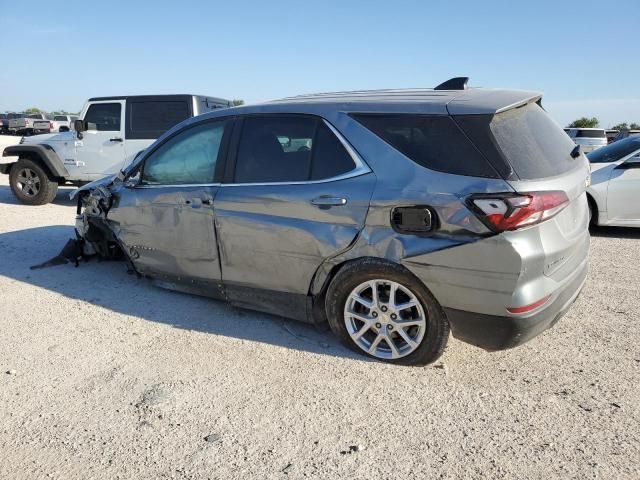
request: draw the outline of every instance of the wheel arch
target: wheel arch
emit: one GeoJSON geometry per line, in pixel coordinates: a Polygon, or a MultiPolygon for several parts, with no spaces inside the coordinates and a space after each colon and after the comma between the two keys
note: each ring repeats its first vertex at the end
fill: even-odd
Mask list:
{"type": "MultiPolygon", "coordinates": [[[[8,147],[4,149],[3,156],[16,156],[20,158],[25,158],[33,161],[37,163],[49,174],[51,179],[62,179],[66,178],[70,175],[55,151],[51,146],[43,144],[44,145],[17,145],[8,147]]],[[[9,173],[15,163],[5,164],[10,166],[6,168],[7,171],[1,173],[9,173]]]]}
{"type": "Polygon", "coordinates": [[[587,201],[591,210],[592,217],[590,222],[594,225],[598,225],[600,214],[600,209],[599,205],[597,201],[590,191],[586,192],[587,201]]]}

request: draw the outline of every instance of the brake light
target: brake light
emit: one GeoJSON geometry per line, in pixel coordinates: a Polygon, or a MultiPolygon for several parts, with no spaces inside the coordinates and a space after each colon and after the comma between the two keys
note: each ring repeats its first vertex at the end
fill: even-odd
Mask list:
{"type": "Polygon", "coordinates": [[[53,122],[50,121],[49,124],[49,128],[51,131],[54,127],[53,126],[53,122]]]}
{"type": "Polygon", "coordinates": [[[509,231],[540,223],[553,217],[568,205],[569,199],[563,191],[551,191],[547,192],[531,192],[520,194],[503,194],[474,196],[470,197],[471,207],[478,216],[488,227],[497,232],[509,231]]]}

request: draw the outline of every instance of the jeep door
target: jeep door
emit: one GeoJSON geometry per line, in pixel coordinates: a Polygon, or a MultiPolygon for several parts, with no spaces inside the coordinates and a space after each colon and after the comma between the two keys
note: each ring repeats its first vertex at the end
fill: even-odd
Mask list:
{"type": "Polygon", "coordinates": [[[177,287],[205,295],[218,296],[220,284],[220,269],[214,224],[213,202],[219,188],[219,168],[225,155],[225,146],[228,121],[221,119],[198,123],[178,132],[151,150],[142,161],[138,183],[124,189],[116,206],[109,213],[110,220],[119,224],[119,236],[136,269],[141,273],[183,287],[177,287]]]}
{"type": "Polygon", "coordinates": [[[313,276],[322,262],[350,248],[363,226],[376,177],[349,144],[333,127],[320,117],[282,114],[248,115],[236,122],[225,179],[215,200],[216,228],[219,244],[223,284],[228,300],[237,305],[306,320],[306,299],[313,276]]]}
{"type": "Polygon", "coordinates": [[[94,102],[90,104],[84,116],[84,120],[87,124],[87,130],[82,133],[82,139],[76,140],[76,171],[80,172],[77,176],[70,170],[71,177],[80,177],[77,179],[90,180],[100,178],[108,174],[118,172],[122,166],[125,158],[124,139],[124,100],[94,102]]]}

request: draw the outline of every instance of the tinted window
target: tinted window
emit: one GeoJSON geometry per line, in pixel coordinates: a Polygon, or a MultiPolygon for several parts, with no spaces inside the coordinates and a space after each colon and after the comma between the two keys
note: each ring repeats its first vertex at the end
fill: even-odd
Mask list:
{"type": "Polygon", "coordinates": [[[54,116],[54,121],[67,121],[67,117],[65,116],[54,116]]]}
{"type": "Polygon", "coordinates": [[[632,153],[637,150],[640,150],[640,139],[636,138],[631,137],[618,141],[606,146],[597,149],[587,154],[587,157],[591,163],[607,163],[616,161],[632,153]]]}
{"type": "Polygon", "coordinates": [[[417,164],[430,169],[454,174],[485,177],[497,177],[496,173],[479,152],[464,135],[449,116],[406,115],[369,115],[359,114],[353,116],[362,124],[417,164]]]}
{"type": "Polygon", "coordinates": [[[245,117],[239,143],[234,182],[239,183],[278,182],[289,182],[315,180],[330,178],[348,172],[354,168],[355,164],[340,142],[322,120],[309,117],[278,116],[245,117]]]}
{"type": "Polygon", "coordinates": [[[34,119],[43,119],[44,115],[42,114],[29,114],[25,116],[27,117],[25,118],[34,119]]]}
{"type": "Polygon", "coordinates": [[[490,130],[500,151],[511,165],[520,179],[537,179],[561,174],[576,168],[581,163],[576,159],[572,158],[570,154],[575,147],[574,143],[540,106],[534,103],[523,107],[512,109],[494,116],[490,124],[490,130]]]}
{"type": "Polygon", "coordinates": [[[606,138],[606,134],[604,130],[587,130],[579,129],[581,130],[577,130],[576,135],[577,138],[606,138]]]}
{"type": "Polygon", "coordinates": [[[85,116],[85,120],[88,124],[88,130],[109,131],[120,131],[121,127],[121,103],[106,103],[104,104],[92,104],[89,108],[85,116]]]}
{"type": "Polygon", "coordinates": [[[144,160],[142,182],[146,184],[189,184],[212,183],[217,162],[226,122],[221,121],[202,124],[188,129],[171,138],[144,160]]]}
{"type": "Polygon", "coordinates": [[[128,128],[127,137],[138,139],[150,139],[157,138],[172,127],[191,116],[191,110],[187,101],[133,101],[129,100],[129,107],[128,128]]]}

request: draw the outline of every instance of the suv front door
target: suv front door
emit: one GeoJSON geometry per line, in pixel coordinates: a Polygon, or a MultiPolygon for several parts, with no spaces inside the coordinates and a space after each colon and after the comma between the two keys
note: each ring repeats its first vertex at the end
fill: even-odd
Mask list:
{"type": "Polygon", "coordinates": [[[252,308],[306,321],[306,300],[313,276],[324,261],[349,248],[363,226],[376,177],[343,138],[325,121],[318,117],[280,114],[247,116],[237,122],[225,180],[216,198],[216,229],[219,242],[223,283],[227,297],[234,305],[252,308]]]}
{"type": "MultiPolygon", "coordinates": [[[[89,180],[103,177],[108,174],[117,172],[122,168],[125,159],[124,136],[124,113],[125,100],[92,103],[85,114],[84,119],[87,124],[87,130],[81,134],[83,138],[76,141],[76,167],[89,180]]],[[[75,176],[70,169],[70,175],[75,176]]]]}
{"type": "Polygon", "coordinates": [[[220,269],[214,220],[213,203],[219,188],[219,175],[217,168],[224,158],[227,126],[227,120],[217,120],[197,124],[179,132],[153,149],[142,161],[139,183],[124,190],[117,206],[109,212],[110,219],[121,224],[120,238],[136,269],[141,273],[170,283],[173,288],[215,297],[220,297],[220,269]]]}

